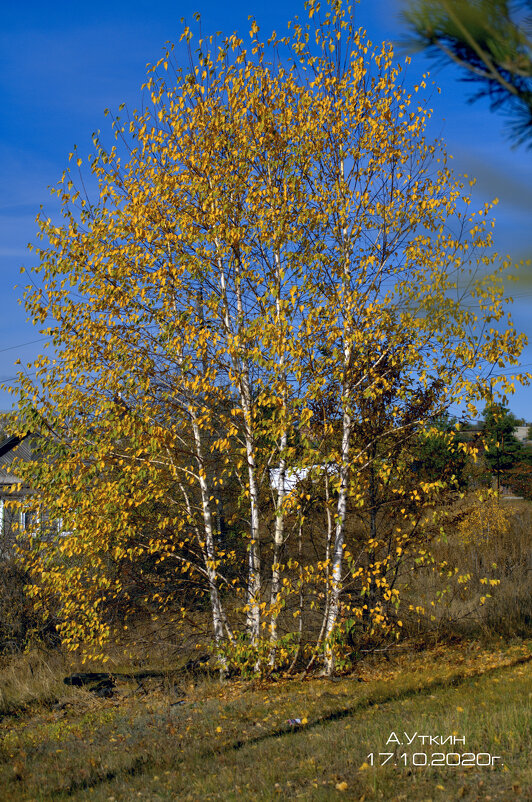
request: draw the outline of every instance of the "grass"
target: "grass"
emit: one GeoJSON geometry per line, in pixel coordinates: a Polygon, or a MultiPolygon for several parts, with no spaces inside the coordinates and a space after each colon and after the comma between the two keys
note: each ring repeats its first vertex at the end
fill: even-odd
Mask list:
{"type": "Polygon", "coordinates": [[[530,767],[532,688],[532,640],[523,640],[489,649],[474,641],[415,653],[402,647],[388,661],[373,655],[359,665],[356,674],[331,681],[324,678],[281,680],[275,683],[219,682],[213,679],[180,678],[185,704],[177,704],[168,684],[154,683],[139,696],[134,683],[122,682],[116,699],[98,699],[84,689],[61,687],[57,664],[51,668],[47,686],[43,665],[38,673],[33,702],[27,686],[23,704],[4,705],[6,714],[0,724],[0,797],[11,800],[87,800],[126,802],[133,800],[275,800],[279,799],[420,800],[499,800],[532,798],[532,771],[530,767]],[[439,752],[500,757],[493,766],[413,766],[411,761],[421,762],[439,752]],[[421,736],[465,737],[465,744],[428,745],[421,736]],[[379,764],[378,752],[395,753],[387,765],[368,766],[370,752],[379,764]],[[286,722],[296,717],[303,721],[298,727],[286,722]],[[404,745],[389,740],[394,732],[404,745]]]}

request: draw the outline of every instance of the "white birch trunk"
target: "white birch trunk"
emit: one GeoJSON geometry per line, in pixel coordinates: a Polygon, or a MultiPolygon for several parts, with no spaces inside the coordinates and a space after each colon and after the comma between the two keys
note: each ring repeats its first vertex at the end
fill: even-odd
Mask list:
{"type": "Polygon", "coordinates": [[[227,673],[227,662],[221,651],[223,645],[225,616],[223,611],[217,584],[217,574],[215,566],[215,551],[213,517],[210,500],[212,495],[209,491],[208,483],[204,464],[200,429],[194,416],[192,416],[192,425],[194,436],[197,460],[199,468],[198,472],[201,495],[205,541],[203,549],[208,580],[213,622],[214,639],[222,676],[227,673]]]}
{"type": "MultiPolygon", "coordinates": [[[[329,592],[329,603],[327,612],[325,632],[325,672],[329,675],[334,672],[334,653],[330,643],[330,638],[334,630],[338,617],[344,542],[345,536],[345,524],[349,483],[349,467],[352,426],[352,415],[350,409],[350,371],[352,356],[352,350],[349,342],[350,336],[350,323],[344,322],[344,375],[342,385],[343,418],[342,427],[342,442],[340,472],[340,487],[337,508],[334,548],[332,558],[331,582],[329,592]]],[[[343,227],[342,232],[342,248],[344,264],[344,297],[350,295],[350,259],[347,228],[343,227]]],[[[340,154],[339,167],[339,183],[344,183],[344,160],[340,154]]],[[[352,313],[350,309],[344,311],[348,319],[352,318],[352,313]]]]}
{"type": "MultiPolygon", "coordinates": [[[[283,506],[285,494],[286,461],[285,456],[288,440],[288,435],[285,421],[281,435],[277,501],[275,510],[274,549],[272,567],[272,582],[270,603],[272,607],[270,626],[270,631],[272,646],[269,658],[269,667],[274,668],[276,655],[276,647],[278,638],[277,621],[279,612],[276,608],[279,598],[281,580],[280,557],[284,534],[284,513],[283,506]]],[[[281,264],[280,253],[276,250],[275,257],[277,287],[276,310],[276,322],[279,330],[281,320],[281,308],[280,304],[281,284],[281,264]]],[[[283,373],[285,352],[283,346],[278,361],[281,374],[283,373]]],[[[283,402],[286,411],[286,391],[283,385],[283,402]]],[[[283,382],[286,376],[282,375],[283,382]]]]}
{"type": "Polygon", "coordinates": [[[260,634],[260,608],[261,588],[259,538],[259,516],[258,487],[256,479],[257,473],[251,425],[251,400],[248,394],[249,388],[245,381],[242,394],[242,402],[244,410],[246,433],[245,431],[250,500],[251,524],[248,566],[249,571],[248,576],[247,603],[248,607],[247,614],[247,626],[252,645],[257,645],[260,634]]]}
{"type": "Polygon", "coordinates": [[[331,580],[329,591],[329,600],[326,619],[325,636],[325,670],[328,675],[332,674],[334,670],[334,654],[328,641],[335,627],[338,616],[339,606],[339,599],[341,588],[341,576],[343,559],[343,550],[345,534],[345,526],[349,481],[349,466],[350,446],[352,427],[352,418],[348,409],[344,405],[341,461],[340,470],[340,486],[337,509],[335,532],[335,538],[332,557],[331,580]]]}
{"type": "MultiPolygon", "coordinates": [[[[238,387],[244,418],[246,452],[250,499],[250,514],[251,518],[247,592],[247,628],[252,645],[257,645],[260,634],[260,606],[261,590],[259,536],[259,513],[257,472],[253,434],[251,393],[247,365],[244,359],[239,360],[232,354],[233,367],[238,378],[238,387]]],[[[227,294],[227,283],[222,261],[219,257],[218,264],[226,334],[229,338],[232,334],[231,319],[227,294]]],[[[238,318],[236,328],[238,334],[242,330],[243,309],[240,286],[240,277],[237,262],[237,273],[235,283],[238,318]]],[[[216,247],[220,247],[217,240],[216,247]]]]}
{"type": "Polygon", "coordinates": [[[274,667],[276,655],[276,646],[278,638],[277,623],[278,615],[278,611],[275,607],[278,601],[281,583],[280,558],[280,554],[284,536],[284,517],[283,506],[285,494],[286,461],[283,455],[287,445],[287,433],[285,429],[282,434],[280,446],[282,456],[279,463],[278,492],[277,496],[275,526],[274,531],[274,549],[272,567],[272,577],[271,598],[270,602],[273,609],[271,615],[270,627],[272,646],[269,659],[269,663],[270,669],[274,667]]]}

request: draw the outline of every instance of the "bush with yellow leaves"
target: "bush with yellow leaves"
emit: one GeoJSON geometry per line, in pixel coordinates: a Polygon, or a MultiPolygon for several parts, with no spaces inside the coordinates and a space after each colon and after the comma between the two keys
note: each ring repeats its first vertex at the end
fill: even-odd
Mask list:
{"type": "Polygon", "coordinates": [[[471,505],[458,523],[458,531],[460,542],[464,545],[478,545],[490,543],[496,538],[509,533],[511,512],[507,509],[501,506],[498,495],[487,489],[482,489],[475,492],[471,501],[471,505]]]}

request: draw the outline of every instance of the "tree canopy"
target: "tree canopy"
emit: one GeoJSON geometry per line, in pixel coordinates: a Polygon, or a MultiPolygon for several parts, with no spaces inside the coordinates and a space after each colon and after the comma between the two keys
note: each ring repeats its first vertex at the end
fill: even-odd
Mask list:
{"type": "MultiPolygon", "coordinates": [[[[32,590],[39,604],[53,598],[64,643],[98,657],[123,623],[108,615],[111,602],[122,594],[128,566],[143,566],[148,559],[174,568],[176,586],[146,591],[145,604],[178,612],[176,624],[191,611],[185,585],[210,609],[214,650],[222,669],[271,670],[305,656],[334,671],[352,618],[365,621],[366,631],[399,632],[400,576],[428,548],[420,514],[448,490],[442,477],[413,477],[409,449],[412,438],[458,401],[473,409],[489,392],[482,377],[485,364],[516,364],[526,338],[516,332],[505,310],[501,274],[507,266],[492,255],[489,207],[472,212],[467,187],[450,172],[442,143],[425,141],[428,112],[422,102],[425,77],[409,96],[389,45],[373,48],[364,31],[353,28],[351,10],[335,0],[323,9],[310,0],[307,22],[293,21],[286,37],[261,41],[257,24],[251,19],[248,46],[238,36],[194,40],[190,27],[149,72],[141,111],[112,122],[117,142],[107,149],[97,135],[89,169],[100,185],[93,201],[76,188],[74,172],[84,164],[76,154],[56,190],[62,204],[62,220],[39,219],[42,246],[25,297],[26,309],[54,344],[55,356],[42,355],[17,381],[20,431],[40,420],[50,460],[19,467],[38,492],[31,502],[62,520],[69,537],[46,539],[31,533],[21,550],[34,579],[32,590]],[[394,526],[370,513],[391,494],[396,498],[394,526]],[[350,524],[365,507],[371,524],[360,534],[350,524]],[[305,481],[290,490],[287,475],[305,469],[305,481]],[[190,67],[177,65],[183,44],[189,51],[190,67]],[[457,289],[468,274],[467,304],[457,289]]],[[[513,381],[501,375],[497,382],[510,392],[513,381]]]]}

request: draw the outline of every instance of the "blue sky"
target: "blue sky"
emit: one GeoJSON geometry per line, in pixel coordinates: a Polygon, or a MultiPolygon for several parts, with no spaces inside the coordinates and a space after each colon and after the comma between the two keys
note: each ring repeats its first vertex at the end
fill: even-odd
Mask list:
{"type": "MultiPolygon", "coordinates": [[[[134,109],[138,103],[147,65],[159,59],[166,41],[178,41],[183,16],[191,23],[194,12],[200,11],[204,35],[214,31],[248,33],[248,15],[254,15],[266,39],[274,28],[279,35],[286,30],[286,22],[296,14],[304,18],[303,0],[278,0],[250,5],[230,0],[224,5],[210,0],[194,3],[137,0],[83,3],[61,2],[45,3],[26,0],[23,14],[17,4],[5,4],[0,35],[0,254],[2,313],[0,317],[0,382],[16,375],[15,360],[19,357],[24,364],[34,358],[42,347],[38,329],[26,320],[26,312],[18,303],[24,281],[20,274],[21,265],[30,268],[36,258],[26,250],[27,242],[36,242],[35,217],[42,203],[53,217],[55,206],[47,187],[56,183],[66,166],[69,153],[76,144],[81,157],[93,151],[91,132],[109,133],[109,120],[102,114],[106,107],[116,110],[121,101],[134,109]]],[[[460,73],[455,67],[436,68],[422,55],[416,55],[408,72],[412,82],[428,68],[443,92],[432,97],[433,115],[428,134],[443,136],[457,172],[478,177],[473,199],[478,207],[497,196],[495,249],[518,260],[532,256],[532,151],[512,150],[503,130],[504,118],[490,112],[485,100],[469,106],[466,101],[468,87],[458,80],[460,73]]],[[[403,0],[363,0],[354,8],[355,22],[365,27],[375,45],[385,39],[397,42],[406,34],[399,18],[403,0]]],[[[511,312],[517,329],[526,333],[531,341],[520,361],[532,371],[532,268],[523,270],[521,282],[509,286],[515,300],[511,312]]],[[[520,388],[508,402],[516,416],[532,421],[532,386],[520,388]]],[[[10,409],[11,397],[0,391],[0,409],[10,409]]]]}

